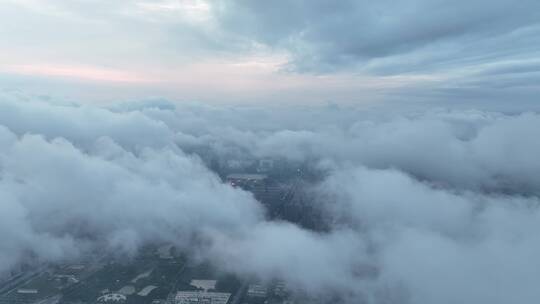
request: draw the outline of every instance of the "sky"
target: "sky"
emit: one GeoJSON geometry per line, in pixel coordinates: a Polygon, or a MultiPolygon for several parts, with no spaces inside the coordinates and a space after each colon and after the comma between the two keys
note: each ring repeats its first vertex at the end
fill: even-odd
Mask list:
{"type": "Polygon", "coordinates": [[[295,292],[332,303],[339,294],[341,303],[372,304],[538,303],[540,296],[540,158],[540,103],[540,1],[475,0],[341,1],[305,0],[275,1],[219,0],[117,0],[0,0],[0,281],[24,265],[73,262],[96,251],[128,261],[146,244],[173,244],[192,259],[209,261],[221,270],[264,281],[281,279],[295,292]],[[302,183],[302,193],[328,227],[322,232],[298,224],[269,218],[266,208],[251,193],[225,183],[212,166],[269,158],[290,168],[299,166],[318,173],[319,179],[302,183]]]}
{"type": "Polygon", "coordinates": [[[436,0],[386,1],[352,1],[303,0],[281,1],[208,0],[125,0],[114,1],[58,0],[0,0],[0,89],[9,92],[23,92],[37,96],[52,96],[70,101],[99,102],[153,98],[221,104],[320,104],[329,103],[362,104],[388,101],[405,103],[478,104],[498,107],[517,102],[534,105],[539,94],[540,50],[540,4],[536,1],[485,0],[463,1],[436,0]]]}

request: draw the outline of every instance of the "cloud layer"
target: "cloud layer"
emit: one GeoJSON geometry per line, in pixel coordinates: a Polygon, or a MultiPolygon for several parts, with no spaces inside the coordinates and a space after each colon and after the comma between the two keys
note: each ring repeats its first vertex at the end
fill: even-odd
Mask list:
{"type": "Polygon", "coordinates": [[[284,2],[220,1],[218,14],[226,25],[248,37],[269,45],[286,48],[294,55],[293,65],[298,69],[320,71],[345,68],[353,66],[365,66],[381,72],[418,71],[456,66],[459,60],[460,65],[488,63],[496,59],[518,57],[525,59],[537,58],[538,47],[526,47],[538,43],[530,34],[538,31],[538,3],[534,1],[523,1],[518,4],[507,0],[491,1],[453,2],[444,0],[430,1],[412,1],[405,3],[396,3],[392,1],[341,1],[335,4],[324,1],[301,1],[284,2]],[[503,50],[489,47],[501,43],[510,47],[503,50]]]}
{"type": "Polygon", "coordinates": [[[0,225],[2,233],[0,272],[5,272],[23,261],[62,261],[101,248],[130,255],[147,242],[172,242],[231,271],[266,279],[283,278],[293,286],[321,298],[340,294],[345,301],[375,303],[529,303],[540,297],[537,290],[539,242],[538,236],[540,177],[539,148],[534,131],[540,127],[540,116],[534,112],[515,115],[475,111],[448,111],[394,112],[333,107],[304,109],[269,109],[192,105],[176,106],[165,101],[120,104],[107,108],[28,101],[10,101],[0,101],[0,225]],[[325,233],[306,230],[294,224],[266,220],[263,208],[250,194],[225,185],[202,161],[207,158],[246,159],[261,157],[284,158],[323,170],[326,178],[307,189],[313,206],[325,214],[331,229],[325,233]]]}

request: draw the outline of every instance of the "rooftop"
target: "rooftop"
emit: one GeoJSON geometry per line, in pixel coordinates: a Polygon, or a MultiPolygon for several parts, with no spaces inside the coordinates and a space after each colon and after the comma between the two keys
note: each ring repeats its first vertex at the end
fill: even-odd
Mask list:
{"type": "Polygon", "coordinates": [[[255,180],[263,180],[267,178],[267,175],[261,174],[251,174],[239,173],[237,174],[229,174],[227,177],[227,179],[236,179],[255,180]]]}
{"type": "Polygon", "coordinates": [[[216,292],[194,291],[180,291],[176,293],[175,302],[177,304],[194,304],[198,303],[205,304],[226,304],[228,301],[231,295],[230,293],[216,292]]]}
{"type": "Polygon", "coordinates": [[[207,291],[213,289],[215,289],[216,283],[218,281],[214,280],[191,280],[190,285],[191,285],[204,290],[207,291]]]}

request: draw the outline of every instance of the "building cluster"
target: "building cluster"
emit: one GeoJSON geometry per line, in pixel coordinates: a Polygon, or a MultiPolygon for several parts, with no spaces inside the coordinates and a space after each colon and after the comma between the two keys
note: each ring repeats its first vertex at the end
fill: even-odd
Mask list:
{"type": "Polygon", "coordinates": [[[240,187],[244,189],[255,190],[253,189],[263,187],[264,189],[267,176],[263,174],[260,174],[234,173],[236,174],[231,174],[227,175],[226,179],[227,183],[234,187],[240,187]]]}
{"type": "Polygon", "coordinates": [[[178,291],[175,297],[175,304],[227,304],[231,295],[230,293],[222,292],[213,292],[207,291],[200,290],[196,291],[178,291]]]}
{"type": "Polygon", "coordinates": [[[291,303],[289,290],[287,289],[286,284],[282,281],[274,281],[273,283],[267,284],[254,283],[249,285],[244,300],[243,304],[278,304],[291,303]]]}
{"type": "Polygon", "coordinates": [[[257,298],[266,298],[268,294],[268,290],[266,286],[259,284],[250,284],[248,288],[247,295],[248,297],[257,298]]]}
{"type": "Polygon", "coordinates": [[[113,304],[122,304],[126,303],[127,299],[127,297],[125,295],[117,293],[112,293],[101,296],[97,299],[97,303],[102,304],[100,303],[113,304]]]}
{"type": "Polygon", "coordinates": [[[233,170],[233,171],[250,169],[260,173],[268,173],[276,168],[276,160],[267,158],[257,160],[255,159],[244,158],[240,159],[227,159],[223,166],[227,170],[233,170]]]}

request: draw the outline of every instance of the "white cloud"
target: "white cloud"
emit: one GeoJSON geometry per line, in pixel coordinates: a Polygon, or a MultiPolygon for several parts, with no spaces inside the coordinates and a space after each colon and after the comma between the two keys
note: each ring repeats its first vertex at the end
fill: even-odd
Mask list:
{"type": "Polygon", "coordinates": [[[191,104],[180,106],[161,100],[117,105],[109,109],[92,106],[60,105],[49,102],[22,101],[14,97],[0,102],[0,227],[4,232],[0,246],[0,271],[6,271],[22,260],[56,261],[75,258],[82,253],[98,248],[129,255],[148,242],[169,241],[211,260],[223,268],[241,274],[254,274],[266,279],[281,277],[296,287],[322,298],[340,293],[350,302],[399,303],[528,303],[538,298],[535,256],[540,249],[534,230],[538,230],[540,184],[535,134],[540,118],[534,113],[514,115],[476,111],[453,111],[389,112],[388,108],[367,110],[334,106],[319,108],[292,108],[222,107],[191,104]],[[250,194],[227,186],[203,164],[197,153],[203,150],[218,157],[289,157],[312,166],[325,165],[325,178],[306,193],[313,196],[312,206],[325,214],[331,226],[328,232],[309,231],[294,224],[266,220],[261,206],[250,194]]]}

